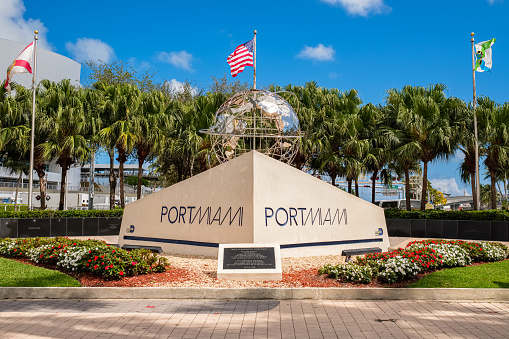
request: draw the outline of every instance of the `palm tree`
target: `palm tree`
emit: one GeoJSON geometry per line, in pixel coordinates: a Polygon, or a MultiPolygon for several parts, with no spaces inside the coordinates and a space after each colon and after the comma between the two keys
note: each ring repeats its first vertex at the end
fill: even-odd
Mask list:
{"type": "Polygon", "coordinates": [[[362,107],[360,111],[364,125],[362,131],[362,138],[369,140],[369,148],[365,155],[363,160],[365,168],[371,172],[371,202],[375,203],[376,187],[376,180],[380,173],[383,177],[387,177],[387,172],[384,168],[390,161],[393,156],[393,143],[392,134],[387,130],[386,126],[389,122],[387,112],[381,106],[377,107],[371,104],[369,104],[362,107]]]}
{"type": "MultiPolygon", "coordinates": [[[[102,107],[115,113],[115,120],[112,124],[105,127],[99,132],[100,138],[104,140],[106,145],[110,146],[114,143],[118,155],[117,159],[119,163],[119,172],[120,200],[121,208],[125,208],[124,175],[124,165],[128,157],[135,145],[138,137],[133,128],[134,117],[138,114],[142,104],[142,98],[141,91],[134,85],[123,83],[115,85],[107,85],[103,100],[102,107]]],[[[110,207],[112,203],[110,197],[110,207]]]]}
{"type": "Polygon", "coordinates": [[[141,186],[143,166],[146,159],[156,153],[158,148],[162,146],[163,131],[164,127],[168,123],[166,114],[167,102],[165,95],[159,91],[154,91],[149,93],[142,93],[146,100],[143,100],[143,107],[133,119],[133,126],[134,132],[137,136],[135,146],[138,162],[138,172],[137,199],[141,199],[141,186]]]}
{"type": "Polygon", "coordinates": [[[460,112],[464,112],[464,104],[457,98],[446,98],[444,92],[446,88],[442,83],[428,88],[405,86],[402,91],[389,90],[388,103],[397,107],[399,129],[403,131],[411,145],[412,153],[406,156],[416,157],[422,161],[423,165],[421,204],[421,210],[425,209],[427,185],[427,173],[428,163],[437,158],[448,158],[455,150],[459,142],[456,131],[462,116],[460,112]]]}
{"type": "MultiPolygon", "coordinates": [[[[106,128],[112,125],[117,119],[118,102],[120,99],[120,95],[119,86],[108,84],[105,82],[97,82],[93,84],[94,92],[97,96],[97,108],[100,121],[103,128],[106,128]]],[[[109,175],[109,184],[110,192],[109,197],[110,209],[115,209],[115,196],[118,174],[114,169],[116,140],[114,135],[109,132],[108,136],[101,134],[102,129],[98,133],[100,146],[104,147],[108,153],[110,162],[109,175]]]]}
{"type": "MultiPolygon", "coordinates": [[[[10,96],[0,95],[4,100],[0,104],[0,108],[1,120],[4,125],[0,133],[0,145],[4,142],[10,141],[10,149],[8,152],[8,158],[11,159],[13,164],[17,162],[26,162],[28,167],[30,154],[30,130],[32,99],[32,93],[27,89],[22,86],[16,84],[12,84],[12,88],[16,92],[16,96],[10,96]]],[[[41,105],[42,89],[37,89],[36,99],[38,102],[36,106],[36,130],[34,134],[34,169],[37,173],[39,178],[41,211],[46,208],[46,188],[44,179],[45,175],[47,158],[45,156],[41,145],[46,141],[49,129],[48,124],[49,120],[44,112],[40,109],[41,105]]]]}
{"type": "Polygon", "coordinates": [[[61,178],[61,185],[59,205],[59,210],[64,210],[65,190],[67,178],[67,173],[70,167],[77,162],[84,162],[88,157],[90,149],[86,137],[89,127],[83,106],[84,99],[84,92],[81,88],[71,85],[69,80],[63,80],[59,83],[55,83],[44,79],[41,83],[44,90],[41,108],[48,117],[49,121],[48,125],[50,129],[46,142],[41,145],[45,158],[55,158],[58,165],[62,167],[61,178]]]}
{"type": "Polygon", "coordinates": [[[487,97],[482,97],[478,99],[478,109],[477,113],[479,117],[479,124],[480,138],[486,144],[485,149],[486,158],[484,162],[489,172],[491,180],[491,209],[497,209],[497,195],[496,188],[497,176],[500,170],[509,164],[509,107],[508,103],[502,106],[498,105],[487,97]]]}

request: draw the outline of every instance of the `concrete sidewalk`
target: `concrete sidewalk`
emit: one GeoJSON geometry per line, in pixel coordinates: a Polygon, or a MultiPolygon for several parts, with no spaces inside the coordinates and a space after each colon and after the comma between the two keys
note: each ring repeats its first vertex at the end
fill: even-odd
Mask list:
{"type": "Polygon", "coordinates": [[[477,338],[509,338],[509,303],[444,302],[424,301],[225,301],[199,300],[147,300],[0,300],[0,338],[181,338],[477,338]]]}

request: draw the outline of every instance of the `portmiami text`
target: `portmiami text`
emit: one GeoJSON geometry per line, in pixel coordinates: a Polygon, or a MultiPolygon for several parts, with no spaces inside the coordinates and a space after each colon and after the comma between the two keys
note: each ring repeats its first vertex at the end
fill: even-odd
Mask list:
{"type": "Polygon", "coordinates": [[[296,226],[319,225],[340,225],[342,221],[347,225],[347,210],[345,209],[323,208],[295,208],[291,207],[287,208],[281,207],[276,209],[271,207],[265,207],[265,226],[269,226],[273,225],[280,226],[296,226]]]}
{"type": "Polygon", "coordinates": [[[218,225],[224,225],[243,226],[243,207],[234,208],[230,207],[226,208],[219,207],[215,208],[210,207],[182,206],[170,206],[172,207],[162,206],[161,211],[160,222],[168,222],[172,224],[176,223],[181,224],[195,224],[218,225]]]}

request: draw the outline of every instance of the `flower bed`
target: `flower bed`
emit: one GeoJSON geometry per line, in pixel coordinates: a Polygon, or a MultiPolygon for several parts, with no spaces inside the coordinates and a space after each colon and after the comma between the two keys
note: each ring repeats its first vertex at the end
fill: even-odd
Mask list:
{"type": "Polygon", "coordinates": [[[79,240],[62,237],[51,238],[0,239],[0,255],[10,258],[27,259],[38,264],[45,264],[49,266],[55,266],[65,272],[80,273],[88,272],[112,280],[117,280],[125,277],[151,273],[163,272],[167,270],[167,262],[164,257],[160,257],[145,249],[140,249],[129,251],[108,245],[102,241],[96,240],[79,240]]]}
{"type": "Polygon", "coordinates": [[[444,268],[463,266],[469,265],[473,262],[500,261],[508,257],[509,251],[507,247],[500,243],[483,242],[479,243],[456,240],[424,240],[409,243],[404,249],[400,248],[395,251],[371,254],[367,254],[363,257],[358,257],[354,262],[336,265],[325,265],[319,269],[319,274],[325,274],[334,279],[345,282],[369,283],[376,281],[390,283],[411,279],[418,274],[444,268]]]}

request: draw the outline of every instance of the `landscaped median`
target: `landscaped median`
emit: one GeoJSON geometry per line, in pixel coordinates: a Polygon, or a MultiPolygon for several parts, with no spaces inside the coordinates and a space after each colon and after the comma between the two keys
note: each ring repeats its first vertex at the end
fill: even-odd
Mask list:
{"type": "MultiPolygon", "coordinates": [[[[0,299],[51,298],[74,299],[94,299],[99,298],[122,299],[141,299],[146,298],[169,299],[266,299],[393,300],[399,299],[414,300],[488,300],[509,301],[509,260],[494,262],[504,267],[494,267],[479,264],[492,260],[499,260],[507,256],[507,249],[503,244],[436,240],[410,243],[405,249],[357,258],[353,264],[337,265],[345,260],[339,255],[282,259],[283,279],[279,281],[266,281],[260,282],[219,280],[216,276],[217,258],[194,256],[173,255],[168,253],[156,254],[139,250],[128,252],[96,240],[79,240],[64,238],[28,238],[24,239],[0,239],[0,256],[59,270],[76,278],[82,287],[50,287],[55,286],[73,286],[66,282],[60,285],[22,284],[4,284],[0,286],[20,286],[16,287],[0,287],[0,299]],[[479,266],[457,267],[462,270],[478,267],[486,267],[483,278],[493,280],[491,286],[477,285],[457,286],[453,284],[443,284],[446,288],[406,288],[409,281],[414,281],[436,270],[433,274],[452,270],[447,267],[465,266],[474,263],[479,266]],[[325,274],[324,267],[339,269],[340,265],[368,272],[373,282],[365,284],[356,279],[340,274],[332,273],[330,278],[325,274]],[[418,276],[414,276],[416,271],[420,272],[418,276]],[[454,287],[477,287],[473,288],[458,288],[454,287]]],[[[25,279],[26,274],[15,277],[19,281],[25,279]]]]}
{"type": "Polygon", "coordinates": [[[325,274],[334,279],[359,283],[370,283],[374,281],[391,284],[399,281],[411,279],[420,273],[425,273],[447,268],[466,266],[472,263],[499,261],[506,259],[509,254],[509,250],[505,245],[495,242],[470,242],[459,240],[447,240],[434,239],[410,242],[406,247],[389,252],[370,254],[356,258],[354,262],[336,265],[325,265],[319,270],[319,274],[325,274]]]}
{"type": "Polygon", "coordinates": [[[138,249],[130,251],[111,246],[102,241],[96,240],[79,240],[62,237],[54,238],[26,238],[12,239],[8,238],[0,239],[0,255],[10,258],[26,259],[38,264],[45,264],[71,273],[91,273],[113,281],[125,277],[163,271],[167,270],[166,259],[144,249],[138,249]]]}

